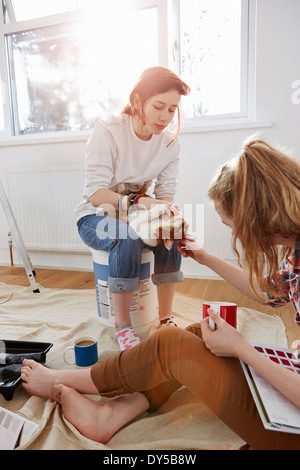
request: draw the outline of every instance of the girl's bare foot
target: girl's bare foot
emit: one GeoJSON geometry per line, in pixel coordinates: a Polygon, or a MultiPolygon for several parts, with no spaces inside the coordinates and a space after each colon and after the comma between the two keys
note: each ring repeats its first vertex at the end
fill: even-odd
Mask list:
{"type": "Polygon", "coordinates": [[[113,413],[113,408],[109,402],[98,402],[86,397],[70,387],[61,384],[54,386],[58,403],[62,406],[63,415],[81,434],[90,439],[104,444],[107,443],[112,436],[118,429],[114,429],[112,417],[113,413]]]}
{"type": "Polygon", "coordinates": [[[26,391],[34,395],[55,400],[56,402],[57,396],[54,390],[53,386],[59,382],[59,371],[49,369],[38,363],[32,360],[25,359],[23,362],[23,366],[21,370],[21,377],[23,381],[22,385],[26,391]]]}
{"type": "Polygon", "coordinates": [[[56,394],[57,402],[62,406],[62,410],[65,417],[81,434],[90,439],[101,443],[106,444],[119,429],[137,416],[148,409],[149,404],[144,395],[137,393],[121,396],[107,402],[98,402],[86,397],[78,392],[74,389],[61,384],[53,386],[56,394]]]}
{"type": "Polygon", "coordinates": [[[99,394],[99,393],[92,380],[90,370],[88,367],[81,370],[56,370],[45,367],[34,361],[25,359],[23,362],[23,366],[21,372],[21,377],[24,383],[22,384],[26,391],[35,395],[46,398],[50,398],[56,401],[56,394],[53,390],[53,386],[59,384],[63,384],[71,387],[82,393],[91,394],[99,394]]]}
{"type": "Polygon", "coordinates": [[[31,360],[24,360],[21,375],[24,389],[30,393],[42,397],[52,399],[62,406],[63,413],[68,421],[76,427],[81,434],[88,438],[98,442],[105,443],[123,426],[140,414],[149,409],[149,403],[144,394],[136,393],[128,395],[123,395],[107,402],[97,402],[86,397],[81,393],[92,394],[99,393],[92,381],[89,370],[70,371],[66,370],[53,370],[31,360]]]}

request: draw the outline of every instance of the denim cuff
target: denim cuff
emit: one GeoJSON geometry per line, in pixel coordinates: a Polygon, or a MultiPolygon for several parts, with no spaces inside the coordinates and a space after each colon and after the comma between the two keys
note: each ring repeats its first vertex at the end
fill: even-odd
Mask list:
{"type": "Polygon", "coordinates": [[[135,291],[139,290],[139,277],[135,278],[116,278],[108,277],[108,287],[110,292],[115,293],[126,292],[131,291],[135,291]]]}
{"type": "Polygon", "coordinates": [[[182,271],[176,271],[174,272],[166,273],[152,274],[152,280],[155,285],[158,285],[170,283],[174,283],[183,282],[184,276],[182,271]]]}

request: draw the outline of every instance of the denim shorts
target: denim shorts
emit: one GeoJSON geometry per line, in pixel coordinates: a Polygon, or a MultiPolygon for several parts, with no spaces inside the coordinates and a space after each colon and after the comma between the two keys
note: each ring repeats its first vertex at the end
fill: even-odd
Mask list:
{"type": "Polygon", "coordinates": [[[95,250],[102,250],[109,253],[109,274],[108,285],[111,292],[117,292],[134,291],[139,289],[139,276],[141,264],[142,252],[145,247],[151,250],[154,254],[154,274],[152,274],[152,281],[156,285],[179,282],[183,281],[183,274],[180,269],[181,265],[181,255],[177,249],[177,244],[176,242],[169,251],[162,242],[155,247],[145,246],[143,242],[131,228],[128,224],[121,220],[110,216],[93,214],[83,217],[77,222],[79,235],[85,244],[95,250]]]}

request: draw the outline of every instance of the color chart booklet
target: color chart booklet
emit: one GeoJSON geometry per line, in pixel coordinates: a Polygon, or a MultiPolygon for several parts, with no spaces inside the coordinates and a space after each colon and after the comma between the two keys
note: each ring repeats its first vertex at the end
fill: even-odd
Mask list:
{"type": "Polygon", "coordinates": [[[0,407],[0,450],[13,450],[16,446],[20,446],[27,442],[32,436],[39,428],[39,426],[33,422],[26,419],[10,411],[0,407]]]}
{"type": "MultiPolygon", "coordinates": [[[[252,368],[240,360],[244,372],[264,426],[266,429],[297,434],[300,434],[300,408],[294,405],[252,368]]],[[[293,351],[288,349],[269,346],[256,343],[251,343],[253,347],[271,360],[282,366],[288,368],[293,373],[300,374],[300,366],[299,361],[293,351]]]]}

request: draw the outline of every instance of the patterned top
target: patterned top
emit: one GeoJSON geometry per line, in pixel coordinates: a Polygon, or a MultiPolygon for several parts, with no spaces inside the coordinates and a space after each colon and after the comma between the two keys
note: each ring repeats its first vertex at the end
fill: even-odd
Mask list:
{"type": "MultiPolygon", "coordinates": [[[[294,253],[291,259],[284,261],[280,268],[278,273],[280,277],[281,295],[276,301],[270,302],[269,305],[274,307],[278,307],[283,306],[287,303],[291,301],[295,307],[296,313],[295,318],[295,322],[300,326],[300,258],[300,239],[297,239],[295,247],[294,253]]],[[[271,298],[270,296],[267,297],[271,298]]]]}

